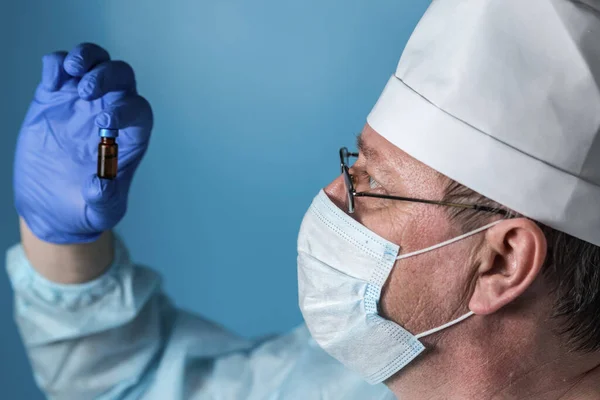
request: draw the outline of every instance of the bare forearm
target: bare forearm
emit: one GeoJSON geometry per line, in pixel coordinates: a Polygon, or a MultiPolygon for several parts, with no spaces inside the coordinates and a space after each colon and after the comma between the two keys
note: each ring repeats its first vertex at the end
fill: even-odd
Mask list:
{"type": "Polygon", "coordinates": [[[94,279],[101,275],[110,265],[113,259],[114,252],[113,243],[113,236],[111,231],[104,232],[96,242],[77,244],[70,244],[62,245],[45,242],[36,237],[27,226],[25,222],[21,217],[20,221],[21,239],[24,251],[29,261],[38,272],[47,279],[54,282],[64,284],[72,284],[83,283],[94,279]]]}

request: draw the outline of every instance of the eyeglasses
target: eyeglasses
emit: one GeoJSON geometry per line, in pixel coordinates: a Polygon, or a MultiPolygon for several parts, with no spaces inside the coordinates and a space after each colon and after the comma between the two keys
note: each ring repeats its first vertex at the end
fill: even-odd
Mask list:
{"type": "Polygon", "coordinates": [[[369,197],[382,199],[397,200],[401,201],[423,203],[450,207],[454,207],[498,214],[507,216],[507,211],[482,205],[472,204],[465,204],[430,200],[402,197],[375,193],[363,192],[356,192],[354,185],[353,178],[349,171],[350,158],[357,158],[360,153],[350,152],[346,147],[342,147],[339,152],[340,158],[341,172],[344,178],[347,195],[348,212],[351,214],[355,212],[355,197],[369,197]]]}

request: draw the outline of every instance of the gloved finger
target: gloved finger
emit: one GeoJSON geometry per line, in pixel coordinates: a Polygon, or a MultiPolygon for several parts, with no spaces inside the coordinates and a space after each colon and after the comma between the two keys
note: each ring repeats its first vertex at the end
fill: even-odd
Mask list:
{"type": "Polygon", "coordinates": [[[60,89],[63,83],[67,81],[70,77],[63,68],[64,61],[67,55],[67,51],[60,51],[44,55],[42,59],[42,75],[41,84],[43,88],[49,91],[55,91],[60,89]]]}
{"type": "Polygon", "coordinates": [[[99,98],[110,92],[118,92],[122,91],[135,93],[136,87],[135,75],[132,67],[124,61],[107,61],[98,65],[84,75],[78,85],[79,96],[85,100],[94,100],[99,98]]]}
{"type": "Polygon", "coordinates": [[[108,52],[99,46],[91,43],[82,43],[69,52],[64,62],[64,70],[70,75],[74,77],[81,77],[87,73],[93,67],[103,62],[110,60],[110,56],[108,52]]]}
{"type": "Polygon", "coordinates": [[[131,95],[117,101],[109,106],[96,117],[96,125],[101,128],[123,130],[120,143],[125,145],[128,144],[144,143],[149,140],[153,124],[153,113],[150,104],[144,97],[137,95],[131,95]],[[122,143],[124,139],[127,143],[122,143]]]}
{"type": "Polygon", "coordinates": [[[95,174],[89,176],[82,188],[82,195],[87,206],[85,211],[87,220],[91,228],[98,231],[104,231],[113,228],[122,218],[125,214],[126,210],[126,193],[121,193],[118,179],[113,180],[101,179],[95,174]]]}

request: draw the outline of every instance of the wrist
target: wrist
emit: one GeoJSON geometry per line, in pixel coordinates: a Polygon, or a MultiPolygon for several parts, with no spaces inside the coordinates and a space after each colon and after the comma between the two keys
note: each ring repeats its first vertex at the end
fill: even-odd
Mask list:
{"type": "Polygon", "coordinates": [[[43,241],[33,234],[24,220],[20,218],[21,239],[23,248],[28,260],[35,270],[45,278],[56,283],[65,284],[75,284],[87,282],[98,277],[111,265],[114,255],[114,239],[111,231],[107,231],[101,234],[97,240],[87,243],[65,244],[56,244],[43,241]]]}

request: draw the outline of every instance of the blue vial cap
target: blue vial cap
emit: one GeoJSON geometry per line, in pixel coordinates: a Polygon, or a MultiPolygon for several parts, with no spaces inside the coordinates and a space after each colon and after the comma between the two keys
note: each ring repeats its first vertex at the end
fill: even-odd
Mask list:
{"type": "Polygon", "coordinates": [[[120,131],[113,129],[109,129],[101,128],[99,131],[99,136],[101,137],[110,138],[114,138],[118,137],[118,132],[120,131]]]}

